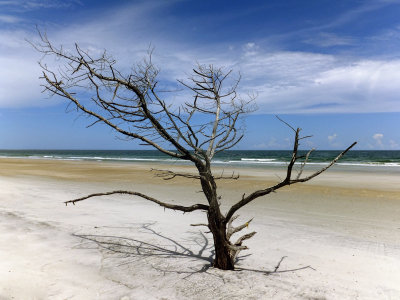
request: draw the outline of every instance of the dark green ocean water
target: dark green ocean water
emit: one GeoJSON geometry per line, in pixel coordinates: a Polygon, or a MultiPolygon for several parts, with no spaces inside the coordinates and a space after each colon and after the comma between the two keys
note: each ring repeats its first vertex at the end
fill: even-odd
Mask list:
{"type": "MultiPolygon", "coordinates": [[[[98,161],[140,162],[147,162],[180,163],[175,160],[157,151],[151,150],[0,150],[0,157],[12,157],[38,159],[98,161]]],[[[229,165],[238,165],[251,167],[262,166],[285,165],[291,158],[291,151],[287,150],[231,150],[218,154],[213,160],[214,164],[229,165]]],[[[337,165],[358,166],[370,166],[400,168],[400,150],[390,151],[367,151],[355,150],[347,153],[340,161],[337,165]]],[[[340,151],[322,150],[313,152],[309,160],[309,165],[314,165],[325,164],[338,155],[340,151]]]]}

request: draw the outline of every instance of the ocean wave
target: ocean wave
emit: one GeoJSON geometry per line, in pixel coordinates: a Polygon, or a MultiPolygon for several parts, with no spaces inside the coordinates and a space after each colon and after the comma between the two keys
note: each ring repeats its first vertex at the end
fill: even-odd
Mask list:
{"type": "Polygon", "coordinates": [[[259,158],[241,158],[241,161],[248,161],[263,162],[272,162],[277,160],[273,158],[261,158],[263,159],[259,158]]]}
{"type": "MultiPolygon", "coordinates": [[[[239,160],[219,161],[213,161],[213,163],[221,164],[242,165],[287,165],[290,161],[279,161],[275,159],[243,159],[239,160]]],[[[334,165],[342,166],[367,167],[400,167],[400,163],[394,162],[339,162],[334,165]]],[[[325,161],[323,162],[307,162],[307,165],[313,166],[324,166],[328,165],[331,161],[325,161]]],[[[299,165],[303,162],[296,162],[295,165],[299,165]]]]}
{"type": "Polygon", "coordinates": [[[72,156],[74,157],[69,157],[59,158],[62,159],[70,159],[83,160],[110,161],[152,161],[156,162],[163,161],[175,161],[175,159],[165,158],[147,158],[119,157],[111,157],[91,156],[72,156]]]}
{"type": "Polygon", "coordinates": [[[254,158],[242,158],[239,160],[215,160],[211,161],[214,163],[221,164],[283,164],[286,162],[280,161],[275,160],[277,159],[271,158],[266,159],[254,158]]]}

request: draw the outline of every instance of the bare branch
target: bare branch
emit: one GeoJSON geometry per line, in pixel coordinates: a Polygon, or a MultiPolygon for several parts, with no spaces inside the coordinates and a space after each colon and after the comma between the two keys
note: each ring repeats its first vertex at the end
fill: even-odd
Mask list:
{"type": "Polygon", "coordinates": [[[305,182],[315,177],[328,169],[333,165],[344,155],[352,148],[358,143],[355,142],[342,152],[325,167],[307,177],[292,180],[291,175],[293,166],[297,159],[298,142],[298,138],[300,129],[298,128],[295,132],[295,138],[294,147],[291,160],[287,168],[287,174],[286,178],[282,181],[272,186],[265,189],[255,191],[246,197],[244,197],[230,208],[226,215],[225,220],[226,224],[231,219],[235,212],[244,206],[256,199],[260,197],[264,196],[281,188],[292,184],[301,182],[305,182]]]}
{"type": "Polygon", "coordinates": [[[245,240],[249,239],[255,235],[256,233],[254,230],[253,232],[246,234],[242,236],[236,241],[234,245],[242,245],[242,242],[245,240]]]}
{"type": "Polygon", "coordinates": [[[238,253],[242,250],[246,250],[249,248],[246,246],[240,246],[229,244],[228,247],[232,250],[231,255],[233,258],[234,259],[235,259],[238,253]]]}
{"type": "Polygon", "coordinates": [[[209,206],[202,204],[197,204],[189,206],[180,206],[182,205],[169,204],[161,201],[154,198],[138,192],[120,190],[116,190],[116,191],[107,192],[103,193],[96,193],[88,195],[84,197],[79,198],[72,200],[67,201],[63,202],[67,205],[71,203],[75,205],[76,202],[79,202],[93,197],[106,196],[116,194],[123,194],[137,196],[147,200],[155,203],[165,208],[182,211],[185,212],[191,212],[197,210],[201,210],[208,211],[209,207],[209,206]]]}
{"type": "Polygon", "coordinates": [[[162,178],[165,180],[170,180],[175,178],[176,177],[182,177],[192,179],[200,179],[200,175],[198,175],[187,173],[179,173],[169,170],[164,170],[151,168],[151,171],[154,171],[156,177],[162,178]]]}
{"type": "Polygon", "coordinates": [[[308,159],[310,155],[315,149],[313,148],[309,151],[308,151],[305,157],[305,159],[303,163],[301,164],[299,172],[296,178],[297,181],[301,176],[305,166],[307,164],[308,160],[308,159]]]}
{"type": "Polygon", "coordinates": [[[322,173],[328,169],[332,166],[342,157],[352,148],[358,143],[356,142],[355,142],[345,150],[338,155],[334,160],[332,160],[330,164],[316,172],[311,175],[307,177],[294,180],[293,179],[290,183],[304,182],[308,181],[322,173]]]}
{"type": "Polygon", "coordinates": [[[296,129],[293,127],[288,123],[282,119],[277,115],[274,116],[280,121],[285,124],[295,132],[296,132],[296,129]]]}
{"type": "MultiPolygon", "coordinates": [[[[234,219],[233,217],[228,223],[227,226],[227,239],[229,240],[232,235],[240,231],[249,226],[250,222],[254,219],[252,217],[250,220],[243,224],[239,226],[235,227],[232,226],[232,222],[234,219]]],[[[238,217],[237,215],[235,219],[236,219],[238,217]]]]}
{"type": "Polygon", "coordinates": [[[200,226],[204,226],[209,228],[209,225],[207,224],[200,223],[198,224],[190,224],[190,226],[195,226],[193,227],[200,226]]]}
{"type": "Polygon", "coordinates": [[[280,266],[283,261],[287,256],[283,256],[275,267],[273,272],[277,272],[280,267],[280,266]]]}

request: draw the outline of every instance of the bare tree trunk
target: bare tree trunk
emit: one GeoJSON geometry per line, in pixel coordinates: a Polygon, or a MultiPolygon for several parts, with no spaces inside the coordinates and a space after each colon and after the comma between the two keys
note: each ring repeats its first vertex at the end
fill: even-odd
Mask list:
{"type": "Polygon", "coordinates": [[[207,214],[208,222],[208,226],[213,236],[215,253],[215,258],[213,262],[213,267],[225,270],[234,270],[234,262],[231,253],[230,243],[227,237],[225,217],[223,216],[221,212],[217,194],[217,186],[211,171],[209,162],[206,161],[205,165],[198,164],[197,166],[200,176],[201,186],[209,204],[209,208],[207,214]]]}
{"type": "Polygon", "coordinates": [[[234,263],[233,259],[230,254],[231,253],[230,244],[226,234],[226,225],[223,221],[223,217],[218,206],[217,205],[216,209],[211,207],[207,215],[209,228],[213,236],[215,252],[215,258],[213,262],[213,267],[218,268],[224,270],[234,270],[234,263]]]}

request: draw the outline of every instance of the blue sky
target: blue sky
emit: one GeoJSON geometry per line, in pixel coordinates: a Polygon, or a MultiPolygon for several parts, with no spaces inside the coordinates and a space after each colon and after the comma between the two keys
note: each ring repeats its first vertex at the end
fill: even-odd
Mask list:
{"type": "Polygon", "coordinates": [[[278,114],[294,126],[302,127],[305,134],[314,134],[313,138],[302,146],[322,149],[342,149],[355,140],[359,141],[358,149],[400,149],[400,1],[389,0],[353,1],[347,0],[227,1],[44,1],[0,0],[0,140],[0,149],[140,149],[136,143],[120,141],[108,128],[96,126],[86,129],[90,121],[73,113],[65,113],[66,102],[61,99],[49,98],[41,92],[37,61],[41,58],[24,39],[37,40],[35,25],[46,31],[51,41],[69,47],[75,42],[95,54],[106,48],[116,58],[121,69],[126,69],[142,58],[150,44],[155,47],[154,60],[161,70],[160,79],[169,82],[186,77],[197,62],[232,68],[242,74],[240,92],[257,92],[258,110],[247,117],[247,135],[238,149],[287,149],[291,147],[291,131],[273,116],[278,114]]]}

